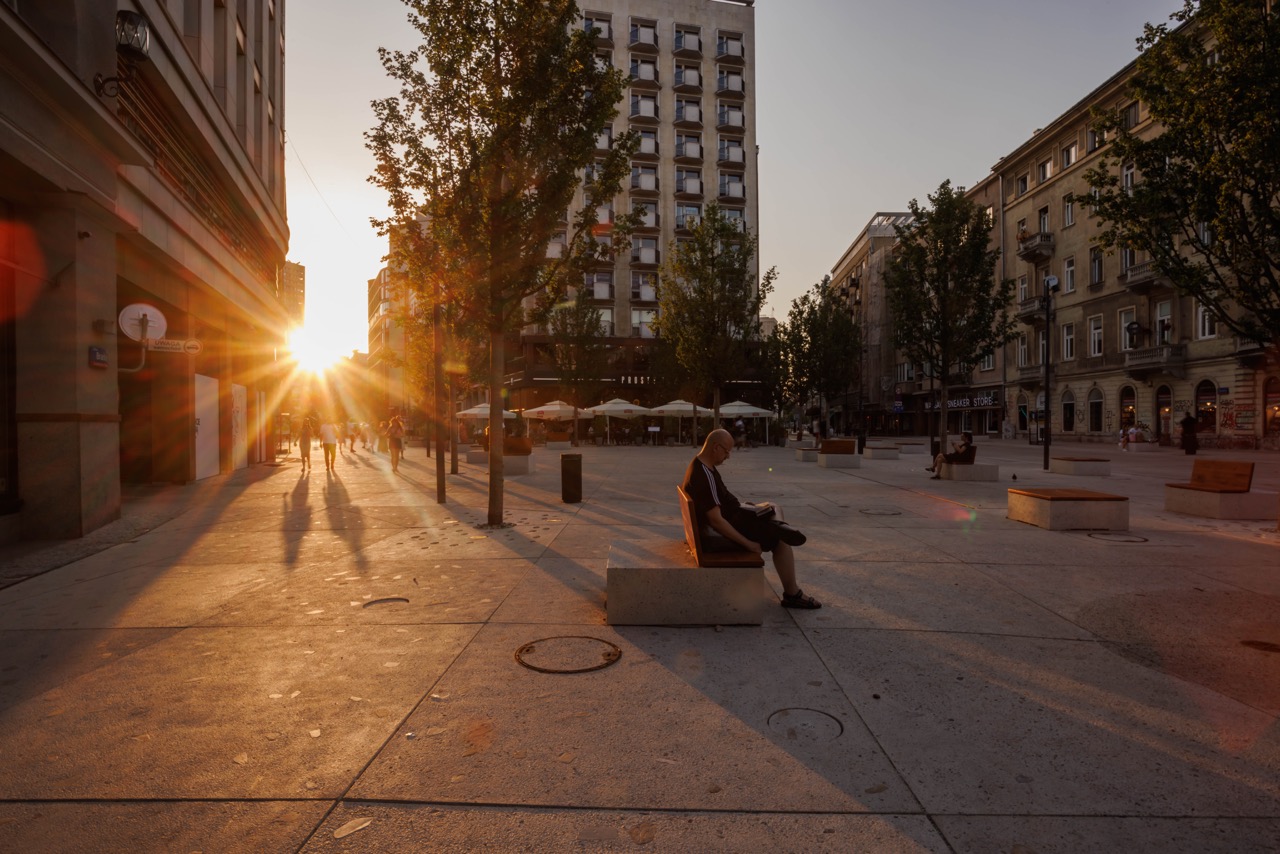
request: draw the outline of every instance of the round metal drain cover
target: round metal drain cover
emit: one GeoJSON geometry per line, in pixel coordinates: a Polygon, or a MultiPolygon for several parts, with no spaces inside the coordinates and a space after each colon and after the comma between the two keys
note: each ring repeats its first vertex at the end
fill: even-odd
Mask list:
{"type": "Polygon", "coordinates": [[[860,510],[861,514],[872,516],[900,516],[902,511],[887,509],[873,509],[864,509],[860,510]]]}
{"type": "Polygon", "coordinates": [[[814,743],[832,742],[843,734],[843,725],[840,720],[824,712],[805,708],[789,708],[776,711],[768,719],[769,728],[776,734],[789,741],[804,741],[814,743]]]}
{"type": "Polygon", "coordinates": [[[516,661],[523,666],[542,673],[565,674],[584,673],[602,669],[615,663],[621,658],[621,649],[611,642],[588,636],[556,636],[530,642],[519,648],[515,654],[516,661]]]}
{"type": "Polygon", "coordinates": [[[401,597],[388,597],[373,600],[366,602],[361,607],[368,608],[375,606],[380,606],[402,604],[409,604],[409,599],[401,597]]]}
{"type": "Polygon", "coordinates": [[[1109,532],[1095,532],[1087,534],[1089,537],[1108,542],[1123,543],[1143,543],[1148,542],[1148,538],[1132,534],[1109,532]]]}

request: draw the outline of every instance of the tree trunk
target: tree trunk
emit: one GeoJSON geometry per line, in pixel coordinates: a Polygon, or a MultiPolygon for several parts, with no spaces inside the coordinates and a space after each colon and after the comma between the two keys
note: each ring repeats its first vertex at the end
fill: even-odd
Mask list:
{"type": "Polygon", "coordinates": [[[447,424],[445,375],[443,362],[444,352],[441,295],[437,284],[432,312],[434,375],[434,400],[433,413],[436,454],[437,503],[443,504],[446,500],[445,449],[447,442],[447,424]]]}
{"type": "Polygon", "coordinates": [[[488,522],[489,526],[500,526],[503,521],[503,487],[504,483],[503,432],[503,402],[502,398],[505,343],[501,320],[502,312],[500,303],[491,293],[490,322],[490,375],[489,379],[490,393],[488,457],[489,461],[489,485],[488,522]]]}
{"type": "Polygon", "coordinates": [[[450,473],[455,475],[459,473],[458,460],[458,445],[457,430],[452,408],[457,398],[454,378],[450,376],[448,383],[449,394],[448,399],[448,420],[447,425],[449,436],[450,460],[450,473]]]}

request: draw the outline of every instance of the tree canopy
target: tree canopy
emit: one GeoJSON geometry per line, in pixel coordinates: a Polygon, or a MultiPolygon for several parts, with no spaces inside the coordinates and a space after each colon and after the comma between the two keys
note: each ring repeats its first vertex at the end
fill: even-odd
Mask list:
{"type": "MultiPolygon", "coordinates": [[[[525,322],[524,300],[547,293],[544,304],[555,304],[581,271],[581,258],[607,258],[620,231],[598,221],[620,188],[636,140],[625,133],[603,154],[597,140],[615,118],[626,80],[621,70],[596,62],[594,31],[586,31],[574,0],[402,0],[409,9],[408,20],[421,36],[421,46],[409,51],[379,50],[385,72],[400,85],[399,95],[372,102],[377,125],[364,136],[377,165],[370,181],[388,192],[391,216],[374,224],[391,235],[421,220],[427,223],[421,262],[451,286],[446,292],[466,323],[484,327],[489,339],[490,432],[502,436],[501,408],[505,362],[504,336],[525,322]],[[566,248],[559,259],[548,259],[547,244],[564,231],[566,248]],[[566,226],[565,217],[575,199],[582,200],[581,213],[566,226]]],[[[502,443],[494,442],[490,453],[489,524],[498,526],[503,520],[502,443]]]]}
{"type": "Polygon", "coordinates": [[[943,440],[946,432],[946,404],[949,384],[966,376],[977,363],[1013,337],[1014,321],[1006,312],[1015,288],[1012,280],[997,280],[995,274],[1000,249],[991,247],[990,235],[992,224],[986,211],[945,180],[934,194],[927,197],[931,207],[923,209],[914,198],[908,206],[913,218],[906,225],[894,225],[899,244],[885,271],[886,298],[892,319],[895,344],[904,355],[940,381],[943,440]]]}
{"type": "Polygon", "coordinates": [[[1135,129],[1130,109],[1096,111],[1096,125],[1108,135],[1104,158],[1086,174],[1095,195],[1081,199],[1104,226],[1098,241],[1106,247],[1127,247],[1149,253],[1155,271],[1169,278],[1178,290],[1197,299],[1237,334],[1265,344],[1280,339],[1280,17],[1255,0],[1189,0],[1167,25],[1148,25],[1138,43],[1142,51],[1129,87],[1132,97],[1146,106],[1154,126],[1135,129]],[[1117,173],[1132,163],[1137,182],[1128,188],[1117,173]]]}
{"type": "Polygon", "coordinates": [[[739,227],[741,221],[730,218],[714,203],[708,204],[704,216],[690,229],[690,238],[671,247],[660,273],[658,285],[659,314],[653,325],[658,335],[672,345],[677,359],[702,392],[712,393],[714,410],[718,418],[721,389],[726,383],[740,378],[746,367],[747,342],[759,338],[759,314],[777,275],[772,267],[757,283],[753,262],[758,244],[754,236],[739,227]]]}
{"type": "Polygon", "coordinates": [[[859,328],[852,318],[849,305],[832,289],[829,277],[825,277],[809,291],[793,301],[783,333],[793,393],[801,403],[814,393],[819,396],[825,409],[828,403],[844,392],[859,376],[861,364],[861,337],[859,328]]]}

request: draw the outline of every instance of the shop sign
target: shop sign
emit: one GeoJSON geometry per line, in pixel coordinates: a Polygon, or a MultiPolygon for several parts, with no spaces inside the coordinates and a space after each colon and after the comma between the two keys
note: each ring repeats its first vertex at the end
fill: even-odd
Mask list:
{"type": "MultiPolygon", "coordinates": [[[[964,393],[949,400],[948,405],[948,410],[983,408],[993,408],[999,406],[999,389],[984,390],[964,393]]],[[[940,408],[940,403],[929,399],[925,404],[925,410],[930,411],[940,408]]]]}

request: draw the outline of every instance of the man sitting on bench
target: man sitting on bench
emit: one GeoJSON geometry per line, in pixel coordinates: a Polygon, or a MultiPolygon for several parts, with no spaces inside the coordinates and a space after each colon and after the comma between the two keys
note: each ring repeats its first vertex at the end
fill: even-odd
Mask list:
{"type": "Polygon", "coordinates": [[[970,432],[966,431],[961,433],[961,442],[951,444],[955,452],[939,454],[935,459],[933,466],[926,467],[927,471],[934,472],[933,479],[939,479],[942,463],[963,464],[973,464],[976,457],[976,447],[973,443],[973,438],[970,432]]]}
{"type": "Polygon", "coordinates": [[[725,486],[716,467],[728,459],[734,448],[734,439],[727,430],[717,429],[708,434],[700,452],[689,464],[682,486],[693,502],[698,525],[755,554],[771,551],[775,570],[784,588],[782,604],[786,608],[815,609],[822,607],[813,597],[806,596],[797,584],[793,546],[800,546],[807,540],[803,534],[783,521],[781,508],[771,504],[742,504],[725,486]]]}

